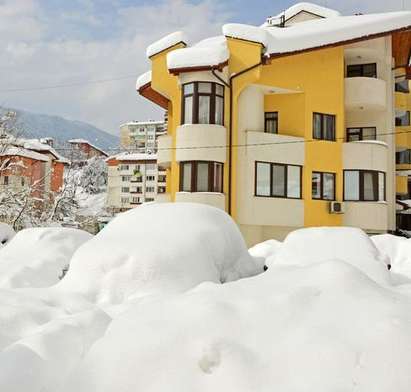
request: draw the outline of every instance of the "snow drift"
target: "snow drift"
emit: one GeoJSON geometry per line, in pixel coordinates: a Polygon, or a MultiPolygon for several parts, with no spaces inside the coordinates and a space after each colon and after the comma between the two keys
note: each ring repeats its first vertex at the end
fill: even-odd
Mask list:
{"type": "Polygon", "coordinates": [[[0,250],[0,288],[43,287],[48,287],[57,283],[62,273],[63,268],[69,265],[71,257],[77,248],[92,237],[89,233],[77,229],[61,228],[31,228],[20,231],[8,244],[8,245],[0,250]]]}
{"type": "Polygon", "coordinates": [[[257,274],[263,271],[263,263],[251,257],[248,252],[241,234],[232,219],[224,211],[204,205],[186,203],[168,204],[152,204],[143,205],[120,215],[116,218],[102,231],[78,250],[72,258],[70,271],[59,287],[64,290],[80,293],[90,300],[101,304],[114,305],[153,294],[182,292],[194,287],[202,282],[209,281],[218,283],[230,281],[257,274]]]}

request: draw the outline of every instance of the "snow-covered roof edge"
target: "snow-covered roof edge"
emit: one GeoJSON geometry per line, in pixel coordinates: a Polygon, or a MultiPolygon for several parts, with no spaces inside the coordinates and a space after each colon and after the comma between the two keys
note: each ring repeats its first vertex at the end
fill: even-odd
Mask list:
{"type": "Polygon", "coordinates": [[[108,156],[109,154],[100,148],[88,141],[89,140],[83,139],[71,139],[67,141],[67,142],[71,144],[87,144],[94,149],[99,151],[105,155],[108,156]]]}
{"type": "Polygon", "coordinates": [[[295,16],[301,12],[305,12],[320,16],[320,17],[327,18],[339,16],[342,14],[339,11],[308,2],[302,2],[294,5],[290,7],[284,11],[275,16],[274,18],[279,18],[285,15],[285,21],[295,16]]]}
{"type": "Polygon", "coordinates": [[[108,157],[105,161],[107,162],[111,160],[122,161],[144,161],[151,160],[156,161],[157,159],[157,155],[155,154],[141,153],[133,153],[124,152],[108,157]]]}
{"type": "Polygon", "coordinates": [[[186,35],[181,31],[177,31],[166,36],[148,46],[146,50],[146,56],[149,58],[167,49],[180,43],[187,44],[188,41],[186,35]]]}
{"type": "Polygon", "coordinates": [[[142,74],[137,78],[136,85],[136,89],[137,91],[144,86],[150,83],[151,83],[152,77],[152,71],[150,70],[142,74]]]}
{"type": "Polygon", "coordinates": [[[130,121],[119,125],[121,127],[129,125],[165,125],[165,121],[163,120],[148,120],[144,121],[130,121]]]}
{"type": "Polygon", "coordinates": [[[265,47],[267,47],[270,39],[269,34],[263,29],[259,27],[255,26],[248,25],[235,23],[230,23],[224,25],[222,29],[223,33],[226,37],[235,38],[262,44],[265,47]]]}
{"type": "Polygon", "coordinates": [[[48,162],[50,159],[46,156],[45,155],[25,148],[16,146],[11,146],[1,153],[0,152],[0,156],[6,157],[7,156],[18,156],[26,158],[44,162],[48,162]]]}

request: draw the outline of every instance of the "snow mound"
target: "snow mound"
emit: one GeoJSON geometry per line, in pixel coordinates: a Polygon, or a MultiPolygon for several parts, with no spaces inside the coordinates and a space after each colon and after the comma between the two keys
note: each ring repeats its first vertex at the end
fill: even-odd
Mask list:
{"type": "Polygon", "coordinates": [[[249,249],[249,252],[252,257],[259,258],[263,259],[266,266],[270,267],[273,262],[275,262],[275,258],[280,249],[283,243],[277,240],[272,239],[256,245],[249,249]]]}
{"type": "Polygon", "coordinates": [[[9,225],[8,224],[2,223],[0,221],[0,249],[3,247],[14,237],[15,233],[14,229],[9,225]]]}
{"type": "Polygon", "coordinates": [[[14,238],[4,247],[0,250],[0,288],[47,287],[54,285],[58,282],[64,268],[68,266],[71,258],[75,251],[84,243],[92,238],[90,234],[80,230],[65,228],[30,228],[18,232],[14,238]]]}
{"type": "Polygon", "coordinates": [[[409,298],[382,288],[358,269],[344,262],[335,260],[301,267],[274,266],[264,274],[224,285],[206,283],[188,292],[166,300],[135,305],[112,322],[103,338],[95,344],[64,385],[62,392],[79,392],[190,391],[265,392],[274,391],[291,392],[304,390],[322,392],[355,390],[359,392],[409,392],[411,383],[410,363],[411,359],[411,306],[409,298]]]}
{"type": "Polygon", "coordinates": [[[390,284],[390,276],[387,266],[388,260],[382,256],[369,237],[360,229],[345,227],[321,227],[319,228],[310,228],[302,229],[292,232],[287,236],[275,258],[275,263],[285,265],[295,265],[304,266],[331,260],[341,260],[352,265],[360,270],[365,274],[378,283],[385,285],[390,284]]]}
{"type": "Polygon", "coordinates": [[[217,66],[226,62],[229,58],[229,53],[225,36],[219,36],[217,37],[209,38],[202,41],[191,47],[178,49],[167,54],[167,61],[168,69],[174,69],[194,67],[217,66]]]}
{"type": "Polygon", "coordinates": [[[187,38],[185,34],[181,31],[177,31],[166,36],[148,46],[146,52],[146,56],[149,58],[179,43],[188,43],[187,38]]]}
{"type": "Polygon", "coordinates": [[[338,16],[342,15],[338,11],[328,8],[320,6],[316,4],[306,2],[302,2],[294,5],[290,7],[282,13],[279,14],[275,17],[278,18],[284,15],[286,20],[293,17],[301,12],[308,12],[320,16],[324,18],[329,18],[338,16]]]}
{"type": "Polygon", "coordinates": [[[140,206],[118,216],[91,240],[82,246],[73,256],[69,272],[59,286],[63,290],[80,293],[92,301],[104,305],[118,305],[130,300],[141,298],[150,294],[183,292],[205,281],[221,283],[257,274],[263,271],[263,265],[249,255],[243,239],[236,225],[228,215],[219,209],[200,204],[180,203],[151,204],[140,206]]]}
{"type": "Polygon", "coordinates": [[[400,237],[388,234],[378,235],[371,237],[371,239],[376,246],[383,255],[388,258],[391,265],[391,272],[395,274],[401,275],[411,279],[411,239],[407,239],[403,237],[400,237]]]}

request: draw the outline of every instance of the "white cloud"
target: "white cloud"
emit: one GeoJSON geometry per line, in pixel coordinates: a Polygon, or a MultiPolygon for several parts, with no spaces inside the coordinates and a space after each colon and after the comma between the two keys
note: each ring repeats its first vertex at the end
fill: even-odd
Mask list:
{"type": "MultiPolygon", "coordinates": [[[[135,6],[119,9],[114,18],[113,34],[98,40],[66,38],[62,39],[48,30],[47,15],[35,3],[22,1],[14,8],[7,1],[5,6],[0,6],[0,26],[6,17],[9,33],[6,38],[0,34],[0,50],[8,56],[0,56],[0,72],[8,78],[1,78],[0,89],[25,88],[75,83],[90,80],[97,80],[133,74],[137,75],[145,71],[149,65],[145,55],[145,49],[148,44],[171,31],[182,29],[192,36],[194,41],[210,35],[218,34],[227,16],[214,1],[204,1],[194,5],[184,0],[173,0],[156,5],[135,6]],[[31,21],[35,33],[31,38],[28,32],[14,35],[13,23],[20,23],[22,17],[31,21]]],[[[139,97],[134,89],[135,77],[131,79],[52,90],[0,93],[0,103],[45,113],[59,114],[71,118],[90,122],[106,130],[116,132],[119,124],[127,120],[134,119],[161,118],[162,112],[152,104],[139,97]]],[[[101,23],[97,16],[85,12],[81,17],[81,22],[91,26],[101,23]]],[[[66,11],[60,17],[78,21],[79,16],[66,11]]],[[[92,7],[87,7],[85,11],[92,12],[92,7]]]]}

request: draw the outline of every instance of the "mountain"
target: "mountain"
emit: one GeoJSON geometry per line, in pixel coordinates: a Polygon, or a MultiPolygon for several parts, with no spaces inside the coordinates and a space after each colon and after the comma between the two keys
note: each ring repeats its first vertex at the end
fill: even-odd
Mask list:
{"type": "Polygon", "coordinates": [[[52,137],[55,141],[57,145],[62,145],[68,140],[78,138],[85,139],[104,150],[108,150],[117,147],[119,143],[119,138],[104,131],[90,124],[84,122],[68,120],[62,117],[43,114],[37,114],[22,110],[9,108],[0,108],[0,113],[10,110],[17,113],[17,127],[21,132],[21,136],[27,138],[33,138],[52,137]]]}

